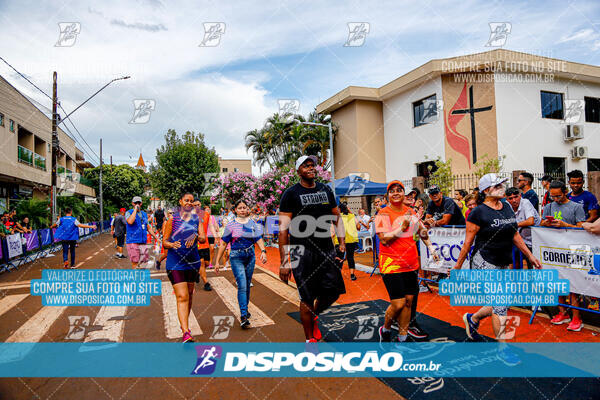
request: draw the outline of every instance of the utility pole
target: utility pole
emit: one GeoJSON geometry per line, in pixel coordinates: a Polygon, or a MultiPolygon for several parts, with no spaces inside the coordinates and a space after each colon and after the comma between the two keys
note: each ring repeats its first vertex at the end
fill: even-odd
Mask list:
{"type": "Polygon", "coordinates": [[[57,220],[57,207],[56,203],[57,187],[57,163],[59,148],[59,141],[57,131],[57,120],[58,116],[57,111],[57,106],[58,102],[57,97],[57,72],[54,70],[53,77],[52,120],[52,137],[51,156],[52,160],[51,185],[51,204],[52,224],[57,220]]]}
{"type": "Polygon", "coordinates": [[[112,158],[112,154],[110,157],[110,162],[111,172],[112,170],[113,165],[112,158]]]}
{"type": "Polygon", "coordinates": [[[103,223],[103,192],[102,173],[103,169],[102,150],[102,139],[100,139],[100,162],[99,183],[99,192],[100,202],[99,200],[100,208],[100,213],[101,229],[100,231],[102,232],[104,228],[103,223]]]}

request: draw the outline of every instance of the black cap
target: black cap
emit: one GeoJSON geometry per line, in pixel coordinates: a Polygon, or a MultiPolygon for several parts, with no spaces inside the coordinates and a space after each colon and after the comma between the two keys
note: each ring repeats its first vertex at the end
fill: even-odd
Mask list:
{"type": "Polygon", "coordinates": [[[429,195],[433,195],[437,194],[441,192],[441,190],[438,185],[433,185],[428,188],[427,192],[429,195]]]}

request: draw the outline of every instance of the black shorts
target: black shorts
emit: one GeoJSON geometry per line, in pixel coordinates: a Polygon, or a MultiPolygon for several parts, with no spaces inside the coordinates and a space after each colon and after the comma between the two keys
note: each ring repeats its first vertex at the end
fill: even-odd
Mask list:
{"type": "Polygon", "coordinates": [[[292,272],[297,285],[300,299],[307,303],[312,303],[317,297],[328,296],[336,297],[346,292],[341,270],[335,261],[336,252],[334,248],[324,250],[305,247],[303,253],[292,256],[291,262],[292,266],[292,272]]]}
{"type": "Polygon", "coordinates": [[[383,281],[391,300],[403,298],[407,295],[417,295],[419,291],[418,278],[418,270],[413,271],[396,273],[382,274],[383,281]]]}
{"type": "Polygon", "coordinates": [[[208,237],[208,241],[209,245],[213,245],[215,242],[215,241],[214,237],[208,237]]]}
{"type": "Polygon", "coordinates": [[[206,260],[204,261],[210,262],[210,249],[208,248],[201,248],[203,249],[199,249],[199,255],[201,260],[206,260]]]}
{"type": "Polygon", "coordinates": [[[186,282],[191,283],[195,283],[199,282],[199,271],[195,269],[187,269],[185,270],[167,270],[167,275],[172,285],[179,283],[186,282]]]}
{"type": "Polygon", "coordinates": [[[113,233],[112,237],[114,238],[118,237],[113,233]]]}
{"type": "Polygon", "coordinates": [[[123,247],[124,245],[125,239],[125,235],[119,235],[121,236],[116,236],[117,242],[117,247],[123,247]]]}

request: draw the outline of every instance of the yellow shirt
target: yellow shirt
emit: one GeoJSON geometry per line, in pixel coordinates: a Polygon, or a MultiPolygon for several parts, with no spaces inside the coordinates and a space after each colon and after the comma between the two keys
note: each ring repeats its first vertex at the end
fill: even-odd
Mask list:
{"type": "MultiPolygon", "coordinates": [[[[356,228],[356,222],[355,215],[351,213],[345,215],[341,213],[342,220],[344,225],[345,233],[345,243],[358,243],[358,232],[356,228]]],[[[337,241],[337,236],[334,236],[334,243],[335,245],[339,244],[338,239],[337,241]]]]}

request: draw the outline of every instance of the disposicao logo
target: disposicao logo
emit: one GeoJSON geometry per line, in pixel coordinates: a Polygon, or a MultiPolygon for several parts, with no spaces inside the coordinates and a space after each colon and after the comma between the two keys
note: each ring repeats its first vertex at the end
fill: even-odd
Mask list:
{"type": "Polygon", "coordinates": [[[208,375],[213,373],[216,369],[217,361],[222,355],[222,350],[221,346],[207,346],[196,346],[196,351],[198,355],[198,359],[195,367],[191,374],[194,375],[208,375]]]}

